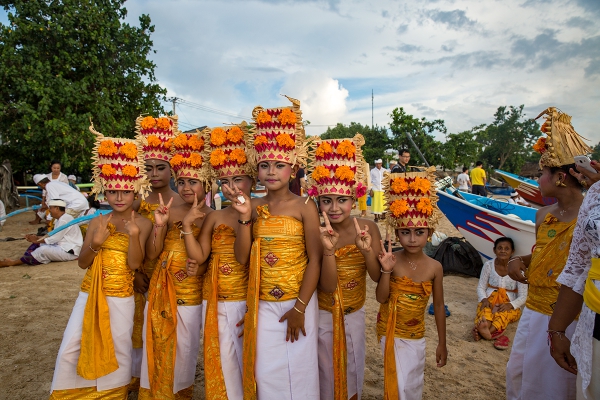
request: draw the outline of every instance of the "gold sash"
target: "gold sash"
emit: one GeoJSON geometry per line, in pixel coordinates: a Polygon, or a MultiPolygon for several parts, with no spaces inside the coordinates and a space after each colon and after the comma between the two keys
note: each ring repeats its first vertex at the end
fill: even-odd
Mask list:
{"type": "Polygon", "coordinates": [[[384,353],[384,392],[386,400],[399,399],[394,346],[394,338],[413,339],[419,339],[424,337],[425,331],[424,314],[432,289],[432,281],[416,283],[409,278],[390,276],[390,291],[388,301],[380,306],[380,310],[377,321],[378,342],[384,334],[386,338],[384,353]]]}
{"type": "Polygon", "coordinates": [[[548,213],[537,231],[536,246],[533,252],[527,274],[529,286],[526,306],[532,310],[547,315],[552,315],[560,287],[556,280],[562,271],[567,261],[573,233],[576,223],[576,218],[570,222],[560,222],[552,214],[548,213]]]}
{"type": "Polygon", "coordinates": [[[596,258],[592,258],[591,263],[591,267],[589,271],[587,279],[583,296],[585,302],[589,309],[598,314],[600,314],[600,292],[592,280],[600,280],[600,259],[596,258]]]}
{"type": "Polygon", "coordinates": [[[303,224],[295,218],[287,216],[271,216],[266,205],[257,207],[258,217],[253,226],[254,241],[251,252],[247,302],[248,310],[244,324],[243,363],[244,400],[256,399],[255,363],[256,355],[257,321],[259,299],[265,301],[282,301],[294,299],[298,296],[304,274],[308,261],[305,245],[303,224]]]}

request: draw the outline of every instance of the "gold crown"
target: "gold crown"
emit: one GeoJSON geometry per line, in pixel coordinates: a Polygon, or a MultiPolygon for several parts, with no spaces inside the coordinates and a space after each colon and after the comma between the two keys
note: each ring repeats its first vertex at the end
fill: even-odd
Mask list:
{"type": "Polygon", "coordinates": [[[249,125],[244,121],[237,125],[223,127],[209,128],[206,129],[206,135],[210,138],[208,143],[210,148],[210,163],[216,175],[217,179],[234,176],[247,175],[256,179],[256,155],[254,150],[250,143],[251,139],[249,125]]]}
{"type": "Polygon", "coordinates": [[[357,134],[351,139],[340,139],[316,140],[312,142],[309,156],[312,172],[308,179],[310,187],[308,191],[310,196],[319,196],[328,194],[335,195],[351,196],[355,199],[362,196],[366,193],[366,174],[361,147],[365,142],[362,135],[357,134]]]}
{"type": "Polygon", "coordinates": [[[170,162],[174,175],[176,179],[183,178],[190,178],[197,179],[205,183],[211,182],[213,177],[206,161],[208,155],[206,151],[206,129],[201,132],[196,129],[196,133],[181,133],[174,138],[172,144],[172,155],[170,162]]]}
{"type": "Polygon", "coordinates": [[[253,140],[253,144],[256,151],[257,164],[263,161],[280,161],[288,163],[293,166],[297,164],[302,167],[306,167],[307,152],[307,148],[300,104],[298,100],[285,96],[292,104],[293,106],[264,109],[260,106],[255,107],[253,111],[253,118],[255,127],[253,140]]]}
{"type": "Polygon", "coordinates": [[[171,152],[172,142],[176,135],[180,133],[178,126],[178,117],[176,116],[164,116],[159,118],[155,118],[151,116],[139,116],[136,120],[136,131],[140,138],[144,153],[144,160],[153,159],[163,160],[168,162],[171,157],[171,152]]]}
{"type": "Polygon", "coordinates": [[[545,115],[546,120],[541,127],[541,131],[547,135],[547,137],[540,137],[537,142],[533,147],[535,151],[541,154],[539,163],[540,167],[558,167],[575,163],[573,156],[589,154],[593,150],[582,140],[588,140],[579,135],[574,129],[571,123],[571,116],[563,113],[554,107],[549,107],[537,116],[536,120],[545,115]]]}
{"type": "Polygon", "coordinates": [[[101,133],[96,131],[92,123],[88,129],[97,137],[94,145],[92,158],[93,162],[93,175],[94,185],[92,189],[92,193],[99,193],[109,190],[131,190],[139,194],[144,198],[151,187],[144,172],[143,153],[141,142],[137,139],[131,139],[106,137],[101,133]]]}
{"type": "Polygon", "coordinates": [[[435,192],[435,167],[431,167],[424,171],[418,172],[395,173],[391,174],[387,172],[384,176],[383,188],[385,192],[384,197],[386,204],[386,223],[394,229],[405,228],[430,228],[431,235],[441,215],[437,205],[438,197],[435,192]]]}

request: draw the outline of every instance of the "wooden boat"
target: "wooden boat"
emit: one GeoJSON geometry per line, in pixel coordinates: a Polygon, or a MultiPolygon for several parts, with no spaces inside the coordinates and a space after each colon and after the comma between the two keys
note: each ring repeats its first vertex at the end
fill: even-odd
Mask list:
{"type": "Polygon", "coordinates": [[[537,181],[504,171],[496,169],[495,172],[499,175],[525,199],[540,205],[548,205],[556,203],[557,199],[552,197],[543,197],[539,188],[539,185],[537,181]]]}

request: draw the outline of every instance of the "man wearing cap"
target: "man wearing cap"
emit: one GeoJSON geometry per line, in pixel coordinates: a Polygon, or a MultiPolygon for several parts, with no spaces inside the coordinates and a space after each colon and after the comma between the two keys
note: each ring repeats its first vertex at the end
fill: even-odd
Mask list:
{"type": "MultiPolygon", "coordinates": [[[[89,207],[87,199],[79,192],[63,182],[55,181],[51,182],[47,176],[42,174],[37,174],[32,178],[36,184],[46,191],[46,198],[53,199],[62,199],[66,204],[66,213],[70,215],[74,218],[81,216],[89,207]]],[[[42,206],[37,214],[37,217],[35,221],[31,221],[32,224],[39,223],[45,216],[46,205],[43,199],[42,206]]]]}
{"type": "Polygon", "coordinates": [[[508,203],[511,204],[516,204],[529,207],[531,205],[526,200],[521,197],[519,193],[515,191],[510,194],[510,198],[508,199],[508,203]]]}
{"type": "Polygon", "coordinates": [[[370,172],[370,196],[372,197],[371,208],[374,215],[375,222],[377,222],[381,219],[383,219],[382,215],[384,208],[383,192],[382,183],[384,174],[387,170],[382,167],[382,159],[378,159],[374,161],[375,166],[370,172]]]}
{"type": "Polygon", "coordinates": [[[68,176],[69,186],[78,191],[80,191],[80,189],[77,185],[76,187],[77,177],[74,175],[70,175],[68,176]]]}
{"type": "MultiPolygon", "coordinates": [[[[6,259],[0,261],[0,267],[6,267],[24,264],[33,265],[46,264],[52,261],[70,261],[78,258],[83,242],[81,231],[77,225],[73,225],[61,231],[50,237],[41,237],[31,234],[26,236],[26,240],[32,243],[32,244],[21,258],[16,260],[6,259]]],[[[74,218],[70,215],[66,213],[66,202],[59,199],[51,199],[47,203],[51,216],[56,220],[55,225],[55,229],[72,221],[74,218]]]]}

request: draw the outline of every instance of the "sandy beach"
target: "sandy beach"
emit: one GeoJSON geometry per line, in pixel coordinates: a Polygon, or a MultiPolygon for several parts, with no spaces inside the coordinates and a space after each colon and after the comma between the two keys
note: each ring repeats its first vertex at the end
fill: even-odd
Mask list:
{"type": "MultiPolygon", "coordinates": [[[[49,395],[55,360],[69,316],[78,294],[80,284],[85,272],[73,261],[37,266],[19,266],[0,269],[0,305],[3,315],[0,331],[0,398],[11,400],[46,399],[49,395]]],[[[433,316],[426,315],[426,326],[427,354],[426,358],[424,399],[452,398],[473,399],[504,398],[505,394],[505,367],[511,350],[497,351],[489,341],[474,342],[470,335],[477,304],[477,278],[458,276],[445,276],[444,281],[445,302],[452,314],[447,320],[448,364],[442,368],[436,368],[435,351],[437,343],[437,333],[433,316]]],[[[376,340],[375,322],[379,306],[375,299],[375,284],[369,281],[367,301],[367,355],[363,399],[380,399],[383,395],[383,358],[376,340]]],[[[32,212],[9,218],[0,234],[0,238],[19,237],[26,233],[34,233],[38,226],[29,225],[28,221],[32,219],[32,212]]],[[[0,243],[0,258],[19,258],[30,243],[24,240],[0,243]]],[[[199,353],[194,399],[204,399],[202,353],[199,353]]],[[[438,230],[450,236],[460,236],[445,217],[438,230]]],[[[517,327],[515,323],[507,329],[507,336],[512,340],[517,327]]]]}

